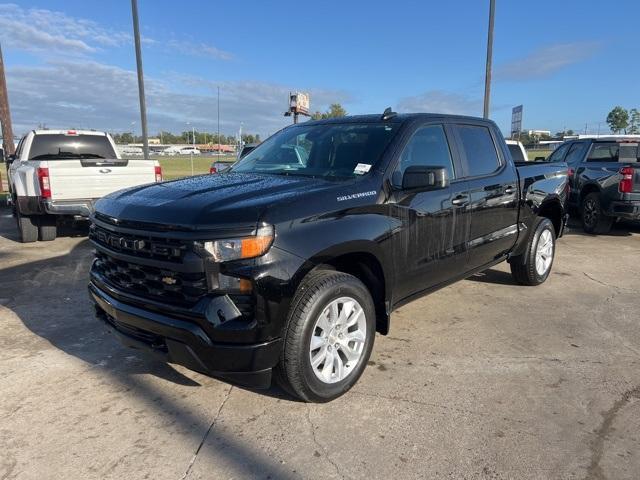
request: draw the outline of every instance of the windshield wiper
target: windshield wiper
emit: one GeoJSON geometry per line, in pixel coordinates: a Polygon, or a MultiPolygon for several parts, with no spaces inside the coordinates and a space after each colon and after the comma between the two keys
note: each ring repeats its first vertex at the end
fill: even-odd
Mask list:
{"type": "Polygon", "coordinates": [[[30,159],[33,160],[59,159],[73,159],[77,158],[82,159],[101,159],[106,158],[102,156],[97,154],[85,153],[81,154],[70,152],[61,152],[56,154],[50,153],[38,155],[30,159]]]}

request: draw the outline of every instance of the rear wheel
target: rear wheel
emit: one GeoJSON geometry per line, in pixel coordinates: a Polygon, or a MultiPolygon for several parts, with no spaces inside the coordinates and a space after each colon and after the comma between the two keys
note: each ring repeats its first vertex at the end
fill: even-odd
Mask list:
{"type": "Polygon", "coordinates": [[[540,218],[535,226],[532,234],[527,245],[526,251],[522,256],[513,258],[510,263],[512,275],[517,282],[523,285],[527,285],[534,286],[543,283],[548,277],[552,267],[555,251],[555,244],[556,236],[553,224],[548,218],[540,218]]]}
{"type": "Polygon", "coordinates": [[[44,241],[52,241],[56,239],[57,233],[57,221],[56,216],[52,215],[44,215],[39,218],[38,227],[38,236],[39,240],[44,241]]]}
{"type": "Polygon", "coordinates": [[[16,208],[16,219],[19,232],[20,236],[20,241],[23,243],[27,243],[36,242],[38,239],[38,228],[37,221],[35,216],[25,216],[21,214],[18,208],[16,208]]]}
{"type": "Polygon", "coordinates": [[[354,276],[340,272],[323,270],[309,274],[302,282],[292,304],[287,327],[284,335],[285,339],[280,361],[276,369],[275,378],[285,390],[304,401],[325,402],[337,398],[349,390],[356,382],[365,368],[372,349],[375,335],[375,310],[372,298],[365,285],[354,276]]]}
{"type": "Polygon", "coordinates": [[[615,218],[606,215],[602,210],[599,193],[594,192],[587,195],[582,202],[582,213],[583,229],[586,233],[595,234],[607,234],[611,229],[615,218]]]}

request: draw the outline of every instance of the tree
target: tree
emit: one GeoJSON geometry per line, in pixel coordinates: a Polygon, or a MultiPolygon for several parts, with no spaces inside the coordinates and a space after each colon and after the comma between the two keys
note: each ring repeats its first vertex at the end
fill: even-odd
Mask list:
{"type": "Polygon", "coordinates": [[[620,106],[615,106],[609,113],[606,120],[612,132],[616,134],[622,132],[623,130],[625,134],[629,123],[629,113],[624,108],[620,106]]]}
{"type": "Polygon", "coordinates": [[[342,105],[338,103],[335,103],[330,105],[329,109],[324,112],[315,111],[311,116],[313,120],[344,117],[348,114],[342,105]]]}
{"type": "Polygon", "coordinates": [[[634,108],[629,111],[630,116],[628,134],[640,134],[640,111],[636,108],[634,108]]]}
{"type": "Polygon", "coordinates": [[[131,132],[123,132],[125,133],[118,134],[114,134],[113,137],[115,143],[118,144],[128,144],[135,143],[135,141],[134,137],[131,132]]]}

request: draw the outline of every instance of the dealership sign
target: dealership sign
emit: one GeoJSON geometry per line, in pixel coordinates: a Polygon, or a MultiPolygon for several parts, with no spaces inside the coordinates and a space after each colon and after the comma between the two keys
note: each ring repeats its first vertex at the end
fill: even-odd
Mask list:
{"type": "Polygon", "coordinates": [[[512,109],[511,132],[512,138],[516,133],[520,133],[522,129],[522,121],[523,105],[519,105],[512,109]]]}

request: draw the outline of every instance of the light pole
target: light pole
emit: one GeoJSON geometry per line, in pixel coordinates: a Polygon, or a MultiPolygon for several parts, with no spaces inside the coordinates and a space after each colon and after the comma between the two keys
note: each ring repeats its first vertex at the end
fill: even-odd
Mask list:
{"type": "Polygon", "coordinates": [[[149,159],[148,137],[147,130],[146,102],[145,97],[143,73],[140,35],[139,28],[138,11],[137,0],[131,0],[134,35],[135,50],[136,54],[137,70],[139,94],[141,121],[141,126],[143,141],[143,148],[144,158],[149,159]]]}
{"type": "Polygon", "coordinates": [[[484,109],[483,115],[485,119],[489,119],[490,101],[491,78],[492,62],[493,34],[494,28],[495,0],[490,0],[489,25],[488,29],[487,48],[486,68],[485,77],[484,109]]]}
{"type": "Polygon", "coordinates": [[[220,88],[218,85],[217,90],[217,133],[218,153],[218,157],[220,154],[221,143],[220,140],[220,88]]]}
{"type": "Polygon", "coordinates": [[[13,135],[7,87],[4,70],[4,66],[1,47],[0,50],[0,126],[2,130],[2,145],[5,155],[15,154],[15,146],[13,140],[13,135]]]}

